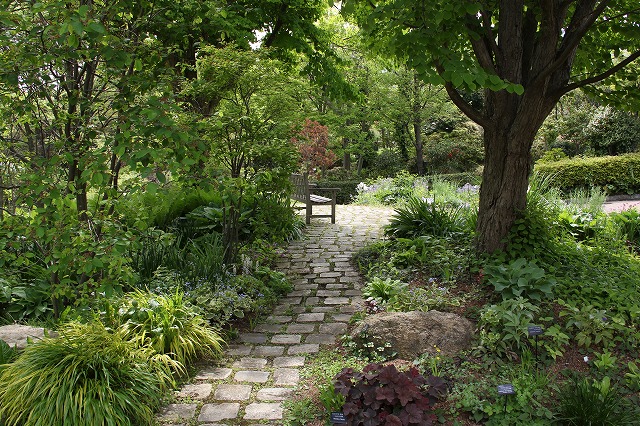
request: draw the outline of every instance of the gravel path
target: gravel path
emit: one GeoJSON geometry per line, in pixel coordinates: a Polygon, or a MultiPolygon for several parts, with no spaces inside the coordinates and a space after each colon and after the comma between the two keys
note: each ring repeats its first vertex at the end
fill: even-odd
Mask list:
{"type": "Polygon", "coordinates": [[[330,224],[328,219],[315,219],[305,228],[305,238],[291,243],[283,252],[276,269],[287,274],[294,284],[294,290],[281,300],[269,317],[250,332],[241,334],[226,350],[224,363],[202,367],[196,375],[193,383],[184,386],[176,395],[177,403],[164,407],[157,418],[161,423],[171,425],[255,425],[262,424],[281,425],[283,414],[282,402],[292,397],[300,377],[299,369],[325,345],[331,345],[347,327],[347,322],[353,313],[361,309],[362,301],[360,296],[361,278],[350,262],[354,252],[382,237],[382,229],[393,212],[390,208],[348,205],[337,207],[336,224],[330,224]]]}

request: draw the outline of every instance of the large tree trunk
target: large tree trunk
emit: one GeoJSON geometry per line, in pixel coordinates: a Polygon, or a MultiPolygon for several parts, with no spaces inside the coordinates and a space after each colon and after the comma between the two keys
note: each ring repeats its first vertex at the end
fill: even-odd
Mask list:
{"type": "Polygon", "coordinates": [[[522,134],[518,131],[506,133],[495,129],[485,129],[484,137],[485,149],[485,164],[483,174],[483,181],[480,192],[480,201],[477,225],[477,247],[480,252],[491,252],[503,248],[504,238],[509,232],[519,212],[525,210],[528,182],[530,171],[530,154],[528,148],[535,135],[522,134]]]}
{"type": "Polygon", "coordinates": [[[545,94],[543,90],[533,90],[522,96],[500,92],[486,92],[485,113],[492,118],[484,127],[484,142],[485,158],[477,225],[477,249],[483,253],[490,253],[505,248],[505,240],[518,215],[526,209],[527,191],[532,165],[531,150],[536,133],[558,100],[545,94]]]}

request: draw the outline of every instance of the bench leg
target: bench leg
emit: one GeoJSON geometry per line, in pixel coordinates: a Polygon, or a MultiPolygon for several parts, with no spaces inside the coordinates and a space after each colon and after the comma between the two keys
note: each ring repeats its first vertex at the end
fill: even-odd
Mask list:
{"type": "Polygon", "coordinates": [[[309,202],[306,206],[306,224],[310,224],[310,222],[312,214],[312,204],[310,203],[309,202]]]}
{"type": "Polygon", "coordinates": [[[331,207],[331,223],[334,224],[335,224],[335,219],[336,203],[334,202],[332,202],[331,207]]]}

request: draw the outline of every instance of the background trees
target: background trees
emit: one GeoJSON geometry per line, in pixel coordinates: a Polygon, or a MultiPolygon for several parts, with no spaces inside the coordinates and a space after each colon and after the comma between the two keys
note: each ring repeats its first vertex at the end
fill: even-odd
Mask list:
{"type": "Polygon", "coordinates": [[[466,1],[453,4],[445,1],[417,2],[400,0],[372,2],[346,1],[342,12],[354,17],[368,34],[372,44],[387,51],[416,70],[425,81],[444,84],[451,99],[468,117],[484,128],[485,164],[477,229],[479,250],[491,252],[502,247],[504,239],[518,214],[525,207],[528,178],[531,167],[531,147],[537,131],[562,96],[572,90],[609,79],[640,56],[638,16],[636,4],[632,1],[584,0],[562,2],[494,1],[482,3],[466,1]],[[479,111],[464,98],[464,92],[480,88],[484,88],[484,107],[479,111]]]}

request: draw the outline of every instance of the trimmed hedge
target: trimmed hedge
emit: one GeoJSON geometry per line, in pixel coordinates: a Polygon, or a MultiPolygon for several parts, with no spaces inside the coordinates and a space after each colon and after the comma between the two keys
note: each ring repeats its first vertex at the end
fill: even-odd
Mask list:
{"type": "Polygon", "coordinates": [[[337,194],[337,204],[347,204],[351,203],[354,196],[357,195],[357,185],[361,182],[365,181],[365,179],[360,179],[358,180],[342,180],[338,181],[326,180],[320,180],[316,182],[318,187],[331,188],[338,188],[340,189],[337,194]]]}
{"type": "Polygon", "coordinates": [[[566,159],[554,162],[535,165],[535,171],[545,178],[549,178],[553,183],[564,191],[569,191],[580,188],[601,187],[608,195],[625,194],[631,194],[640,192],[640,152],[618,156],[612,156],[589,158],[578,158],[566,159]]]}

